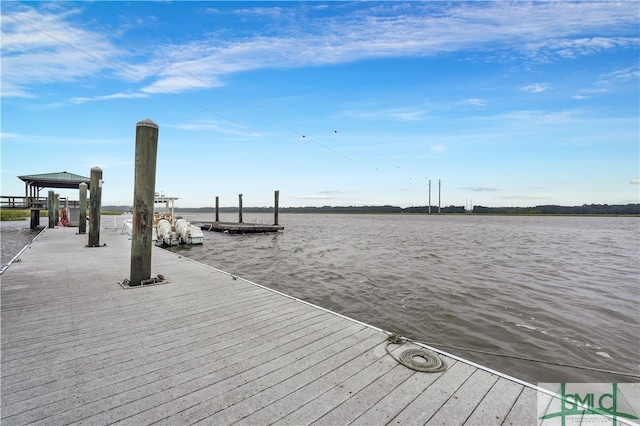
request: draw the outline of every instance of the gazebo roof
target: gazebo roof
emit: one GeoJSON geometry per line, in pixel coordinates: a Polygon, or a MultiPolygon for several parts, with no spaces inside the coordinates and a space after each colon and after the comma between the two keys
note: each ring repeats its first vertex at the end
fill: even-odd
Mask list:
{"type": "Polygon", "coordinates": [[[19,179],[30,185],[42,188],[57,188],[78,189],[79,184],[83,182],[86,183],[88,188],[90,184],[90,178],[64,171],[63,172],[18,176],[19,179]]]}

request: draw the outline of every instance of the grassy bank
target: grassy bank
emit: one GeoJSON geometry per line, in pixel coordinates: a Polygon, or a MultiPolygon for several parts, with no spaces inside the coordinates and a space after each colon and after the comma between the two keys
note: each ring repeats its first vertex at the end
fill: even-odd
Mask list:
{"type": "Polygon", "coordinates": [[[4,221],[8,221],[25,220],[30,218],[30,210],[0,210],[0,220],[4,221]]]}
{"type": "MultiPolygon", "coordinates": [[[[0,221],[9,221],[26,220],[30,219],[30,210],[6,210],[2,209],[4,210],[0,210],[0,221]]],[[[105,210],[101,211],[101,215],[120,215],[124,213],[120,211],[105,210]]],[[[48,217],[48,210],[40,210],[40,217],[48,217]]],[[[89,211],[86,215],[88,216],[89,211]]]]}

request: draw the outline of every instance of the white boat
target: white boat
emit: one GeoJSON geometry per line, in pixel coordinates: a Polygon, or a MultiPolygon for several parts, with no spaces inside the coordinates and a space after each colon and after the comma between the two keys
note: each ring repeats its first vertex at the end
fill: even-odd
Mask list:
{"type": "Polygon", "coordinates": [[[157,236],[156,245],[165,247],[179,245],[180,241],[172,222],[172,218],[165,215],[157,217],[154,213],[154,227],[157,231],[157,236]]]}
{"type": "MultiPolygon", "coordinates": [[[[187,221],[183,218],[174,216],[174,209],[173,202],[179,198],[173,197],[167,197],[156,193],[155,199],[155,203],[166,203],[166,209],[164,213],[154,213],[152,238],[154,245],[162,247],[167,247],[179,245],[196,245],[203,244],[204,239],[204,235],[200,227],[194,225],[187,221]]],[[[125,219],[122,232],[132,236],[133,227],[132,219],[125,219]]]]}
{"type": "Polygon", "coordinates": [[[182,218],[177,218],[175,222],[175,227],[179,237],[182,244],[187,244],[192,245],[203,244],[204,235],[200,227],[194,225],[188,222],[182,218]]]}
{"type": "MultiPolygon", "coordinates": [[[[123,227],[122,228],[121,233],[127,235],[132,236],[133,232],[133,226],[132,219],[125,219],[123,223],[123,227]]],[[[152,230],[152,241],[154,245],[158,245],[157,240],[158,240],[157,235],[157,228],[154,226],[152,230]]]]}

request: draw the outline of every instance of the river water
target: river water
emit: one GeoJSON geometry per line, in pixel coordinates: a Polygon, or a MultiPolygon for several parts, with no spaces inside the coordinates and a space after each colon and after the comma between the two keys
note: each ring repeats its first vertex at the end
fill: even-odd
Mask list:
{"type": "MultiPolygon", "coordinates": [[[[279,221],[286,229],[276,234],[231,235],[206,231],[203,246],[177,247],[170,250],[203,263],[364,322],[426,343],[529,382],[627,382],[639,379],[471,352],[467,348],[582,366],[640,374],[640,217],[498,216],[462,215],[394,215],[280,214],[279,221]]],[[[25,221],[21,224],[2,222],[2,264],[12,257],[4,251],[17,251],[35,234],[25,221]]],[[[273,223],[271,215],[243,214],[244,222],[273,223]]],[[[102,227],[119,227],[124,217],[103,216],[102,227]]],[[[213,221],[213,214],[185,215],[192,222],[213,221]]],[[[220,220],[237,221],[237,215],[222,214],[220,220]]]]}

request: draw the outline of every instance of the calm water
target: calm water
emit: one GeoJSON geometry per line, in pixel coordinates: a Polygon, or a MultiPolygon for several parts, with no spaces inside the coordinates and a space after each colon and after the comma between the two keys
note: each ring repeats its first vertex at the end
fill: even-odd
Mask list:
{"type": "MultiPolygon", "coordinates": [[[[451,345],[640,374],[640,218],[468,216],[432,215],[306,215],[284,214],[279,217],[286,230],[277,234],[235,235],[205,232],[205,245],[172,249],[182,255],[359,320],[434,345],[451,345]]],[[[474,353],[456,349],[443,349],[530,382],[615,382],[639,380],[474,353]]],[[[271,215],[244,214],[244,222],[272,223],[271,215]]],[[[6,264],[5,241],[12,226],[2,224],[2,261],[6,264]]],[[[124,218],[103,217],[102,226],[115,228],[124,218]]],[[[190,221],[211,221],[214,215],[186,215],[190,221]]],[[[237,215],[222,215],[221,220],[237,221],[237,215]]],[[[13,245],[20,251],[23,242],[13,245]]]]}

